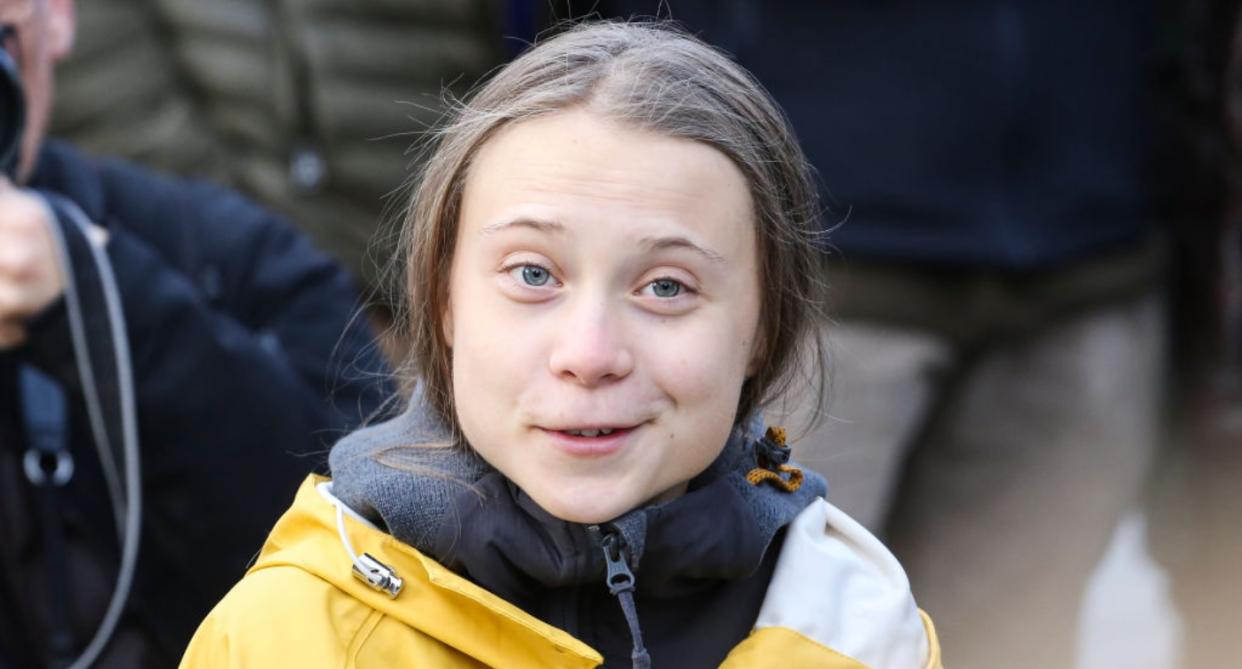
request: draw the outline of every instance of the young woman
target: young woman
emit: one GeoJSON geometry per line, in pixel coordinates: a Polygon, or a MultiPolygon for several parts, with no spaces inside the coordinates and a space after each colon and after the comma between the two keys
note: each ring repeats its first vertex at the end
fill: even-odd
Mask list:
{"type": "Polygon", "coordinates": [[[780,112],[758,84],[723,54],[662,25],[602,23],[577,27],[530,50],[481,88],[438,136],[406,221],[413,357],[419,387],[406,414],[343,439],[330,456],[334,480],[309,479],[249,573],[201,625],[182,666],[665,667],[938,667],[939,652],[930,623],[915,607],[902,569],[878,541],[824,500],[825,482],[792,464],[780,429],[762,430],[757,410],[784,387],[818,314],[815,189],[804,159],[780,112]]]}

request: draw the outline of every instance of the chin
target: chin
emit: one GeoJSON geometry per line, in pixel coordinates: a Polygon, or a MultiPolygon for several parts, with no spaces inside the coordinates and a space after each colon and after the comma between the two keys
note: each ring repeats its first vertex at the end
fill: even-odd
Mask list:
{"type": "Polygon", "coordinates": [[[545,511],[559,519],[567,522],[591,525],[607,522],[621,516],[640,505],[640,503],[619,499],[603,499],[597,494],[576,495],[568,494],[567,495],[537,496],[531,495],[532,499],[545,511]]]}

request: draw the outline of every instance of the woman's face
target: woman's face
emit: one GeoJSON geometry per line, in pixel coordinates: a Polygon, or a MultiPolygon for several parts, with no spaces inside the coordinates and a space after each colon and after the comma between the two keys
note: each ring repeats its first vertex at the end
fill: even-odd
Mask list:
{"type": "Polygon", "coordinates": [[[747,184],[739,170],[721,153],[707,145],[628,128],[587,111],[573,109],[508,126],[483,146],[471,166],[463,196],[444,331],[452,351],[454,396],[460,426],[470,446],[553,515],[573,522],[594,523],[610,520],[646,502],[674,497],[716,458],[729,436],[742,385],[753,363],[760,302],[755,230],[747,184]]]}

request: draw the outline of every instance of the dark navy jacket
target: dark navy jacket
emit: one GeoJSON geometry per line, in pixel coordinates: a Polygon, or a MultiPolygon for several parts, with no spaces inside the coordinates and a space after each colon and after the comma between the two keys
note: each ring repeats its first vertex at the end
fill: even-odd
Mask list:
{"type": "Polygon", "coordinates": [[[981,269],[1018,270],[1051,269],[1084,258],[1126,249],[1148,235],[1149,69],[1153,57],[1148,0],[1108,0],[1082,3],[1069,0],[726,0],[621,0],[604,4],[606,13],[655,15],[660,5],[700,37],[729,51],[763,83],[786,110],[809,157],[819,171],[832,205],[824,225],[840,223],[828,240],[847,259],[981,269]]]}
{"type": "MultiPolygon", "coordinates": [[[[282,220],[229,191],[211,185],[164,178],[122,163],[89,161],[65,146],[51,145],[42,153],[31,188],[67,197],[110,235],[106,251],[115,270],[133,357],[144,495],[142,538],[135,586],[115,651],[124,658],[111,664],[173,666],[198,622],[240,576],[304,476],[326,460],[327,446],[378,408],[388,393],[385,365],[359,312],[357,296],[346,273],[282,220]]],[[[21,474],[22,442],[12,374],[16,364],[28,364],[47,372],[69,390],[69,443],[78,471],[59,497],[69,551],[73,621],[79,650],[98,623],[114,582],[119,554],[115,525],[80,393],[62,304],[33,322],[27,346],[0,359],[0,535],[0,666],[40,666],[44,652],[47,607],[43,523],[35,494],[21,474]]]]}

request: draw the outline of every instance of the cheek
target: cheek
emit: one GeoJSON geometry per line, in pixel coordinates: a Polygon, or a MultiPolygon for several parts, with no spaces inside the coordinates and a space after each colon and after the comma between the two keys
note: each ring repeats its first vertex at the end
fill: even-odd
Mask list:
{"type": "Polygon", "coordinates": [[[457,342],[451,350],[452,366],[452,385],[455,409],[459,425],[467,441],[490,461],[495,464],[489,445],[507,442],[507,422],[501,419],[511,415],[529,375],[516,364],[515,348],[492,337],[479,335],[486,332],[475,328],[475,324],[457,320],[457,342]]]}
{"type": "Polygon", "coordinates": [[[738,334],[736,323],[715,321],[694,328],[690,331],[655,339],[656,344],[650,347],[649,366],[658,382],[669,395],[685,408],[698,407],[704,409],[703,421],[731,420],[746,375],[752,347],[750,333],[738,334]]]}
{"type": "Polygon", "coordinates": [[[454,389],[461,402],[470,402],[475,397],[511,395],[530,380],[538,370],[539,338],[528,319],[515,318],[512,306],[496,299],[494,290],[474,279],[454,282],[451,294],[451,310],[445,322],[446,334],[451,335],[454,389]]]}
{"type": "Polygon", "coordinates": [[[461,382],[480,387],[498,381],[493,376],[513,369],[519,357],[516,353],[520,350],[522,339],[518,334],[506,329],[501,322],[486,310],[460,305],[455,308],[450,328],[453,339],[451,351],[455,380],[459,377],[461,382]]]}

